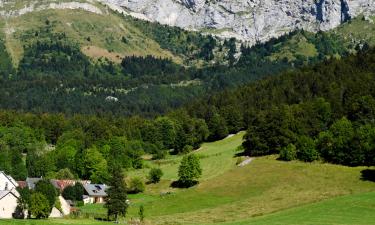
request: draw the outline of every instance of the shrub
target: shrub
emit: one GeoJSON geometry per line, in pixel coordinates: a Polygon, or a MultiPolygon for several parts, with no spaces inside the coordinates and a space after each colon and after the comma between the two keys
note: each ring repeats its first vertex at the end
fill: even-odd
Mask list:
{"type": "Polygon", "coordinates": [[[187,154],[193,151],[193,147],[190,145],[185,145],[183,148],[181,153],[183,154],[187,154]]]}
{"type": "Polygon", "coordinates": [[[30,211],[31,215],[38,219],[44,218],[48,218],[50,213],[51,209],[49,205],[49,201],[47,198],[47,197],[40,193],[36,192],[37,193],[32,194],[30,200],[29,213],[30,211]]]}
{"type": "Polygon", "coordinates": [[[143,192],[145,189],[145,185],[141,178],[137,177],[135,177],[131,179],[129,183],[129,193],[133,193],[134,194],[143,192]]]}
{"type": "Polygon", "coordinates": [[[165,159],[167,155],[167,151],[165,150],[158,150],[158,152],[157,150],[155,154],[154,152],[152,159],[155,160],[165,159]]]}
{"type": "Polygon", "coordinates": [[[161,169],[159,168],[153,168],[149,171],[149,174],[148,178],[151,183],[156,183],[160,182],[160,180],[163,175],[163,173],[161,169]]]}
{"type": "Polygon", "coordinates": [[[297,157],[297,153],[296,146],[292,144],[290,144],[286,147],[283,147],[280,152],[279,157],[279,159],[286,161],[291,161],[296,159],[297,157]]]}
{"type": "Polygon", "coordinates": [[[312,162],[318,159],[319,159],[319,154],[317,150],[316,151],[316,146],[314,140],[309,137],[305,136],[301,136],[298,140],[297,145],[298,150],[297,153],[297,158],[302,161],[308,162],[312,162]]]}
{"type": "Polygon", "coordinates": [[[78,182],[73,186],[69,186],[64,189],[62,193],[62,196],[66,199],[68,199],[74,201],[80,201],[82,200],[82,196],[84,193],[84,188],[82,184],[78,182]]]}

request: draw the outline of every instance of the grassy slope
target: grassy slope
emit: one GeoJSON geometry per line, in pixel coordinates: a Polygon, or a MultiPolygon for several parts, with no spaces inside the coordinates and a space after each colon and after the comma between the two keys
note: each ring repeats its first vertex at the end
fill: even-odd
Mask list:
{"type": "Polygon", "coordinates": [[[375,192],[341,197],[333,199],[287,210],[269,215],[240,222],[226,223],[224,225],[243,225],[247,224],[258,225],[267,225],[271,224],[276,225],[282,225],[286,224],[293,225],[333,225],[331,224],[340,225],[366,225],[375,224],[375,192]]]}
{"type": "MultiPolygon", "coordinates": [[[[190,189],[180,190],[169,188],[171,180],[175,180],[179,156],[173,156],[163,162],[161,166],[166,174],[163,181],[156,185],[148,185],[146,193],[130,196],[132,204],[129,210],[129,217],[136,217],[140,205],[144,205],[146,213],[148,219],[157,224],[188,224],[192,223],[199,224],[243,220],[255,216],[265,215],[273,212],[290,208],[339,196],[374,191],[375,183],[361,180],[361,171],[364,167],[352,168],[335,165],[316,163],[309,164],[300,162],[285,162],[277,161],[275,156],[257,158],[250,164],[242,168],[235,166],[235,161],[233,157],[242,137],[242,133],[219,142],[204,144],[203,149],[195,153],[208,155],[202,161],[203,168],[207,170],[204,174],[199,185],[190,189]],[[160,192],[172,191],[170,195],[161,196],[160,192]]],[[[82,211],[104,213],[103,209],[99,206],[84,207],[82,211]]],[[[141,173],[130,173],[129,176],[141,175],[147,172],[141,173]]]]}
{"type": "MultiPolygon", "coordinates": [[[[167,174],[160,183],[155,185],[148,185],[146,193],[130,196],[132,204],[129,209],[128,218],[137,218],[139,206],[144,204],[146,216],[150,224],[206,224],[228,222],[232,224],[290,224],[294,222],[298,224],[365,224],[369,221],[374,223],[375,206],[372,202],[375,198],[375,193],[357,195],[357,194],[374,191],[375,183],[361,180],[361,171],[367,168],[361,167],[354,168],[320,163],[284,162],[276,160],[276,156],[260,157],[248,165],[240,168],[235,165],[235,150],[241,142],[243,132],[218,142],[204,144],[201,150],[194,154],[205,155],[201,160],[205,171],[199,185],[189,189],[174,189],[169,186],[172,180],[176,179],[176,173],[180,156],[172,156],[164,161],[161,166],[167,174]],[[349,195],[355,194],[351,197],[342,197],[320,203],[315,202],[343,195],[349,195]],[[161,196],[160,192],[171,191],[170,195],[161,196]],[[361,218],[356,217],[360,212],[364,214],[361,218]],[[299,220],[300,217],[306,217],[304,221],[299,220]],[[313,215],[322,215],[317,218],[313,215]]],[[[37,221],[13,221],[5,224],[41,225],[48,224],[107,224],[88,220],[59,220],[37,221]]],[[[82,208],[83,213],[105,214],[105,209],[100,205],[87,205],[82,208]]],[[[129,176],[145,175],[147,170],[137,173],[131,172],[129,176]]],[[[148,163],[154,166],[153,162],[148,163]]],[[[0,225],[4,224],[0,220],[0,225]]]]}
{"type": "MultiPolygon", "coordinates": [[[[362,40],[366,40],[370,45],[375,45],[375,23],[371,23],[368,21],[364,21],[362,16],[358,16],[360,17],[353,19],[353,20],[342,25],[336,29],[330,32],[337,34],[343,38],[348,44],[353,43],[357,43],[362,40]]],[[[374,19],[375,21],[375,17],[371,17],[373,21],[374,19]]]]}
{"type": "Polygon", "coordinates": [[[272,60],[281,60],[285,58],[286,58],[290,61],[291,61],[295,60],[297,55],[303,56],[306,57],[314,57],[318,55],[317,49],[316,48],[313,44],[308,42],[308,41],[304,36],[300,34],[297,34],[294,36],[289,40],[285,43],[278,44],[281,46],[276,46],[274,47],[279,47],[279,50],[270,56],[271,61],[272,60]]]}
{"type": "Polygon", "coordinates": [[[44,27],[47,19],[53,24],[53,32],[64,32],[68,37],[81,45],[84,53],[94,58],[102,56],[107,57],[119,61],[123,56],[136,55],[140,56],[151,55],[166,58],[172,58],[177,62],[182,61],[179,57],[174,55],[167,50],[161,48],[159,44],[117,15],[113,14],[100,15],[80,10],[46,10],[42,11],[30,13],[17,17],[7,19],[0,23],[0,29],[4,31],[6,38],[6,43],[8,51],[12,56],[16,65],[22,57],[23,53],[23,46],[38,39],[35,35],[35,31],[39,30],[44,27]],[[126,40],[126,43],[122,41],[123,36],[126,40]]]}
{"type": "MultiPolygon", "coordinates": [[[[201,159],[201,163],[203,171],[202,180],[206,180],[217,176],[225,172],[231,168],[236,163],[236,158],[234,158],[235,152],[237,147],[241,145],[244,132],[241,132],[236,135],[232,137],[216,142],[203,144],[199,150],[194,153],[198,155],[201,159]]],[[[140,170],[130,172],[128,176],[140,176],[146,178],[150,167],[159,167],[163,170],[164,174],[163,178],[167,180],[177,180],[177,169],[180,162],[183,156],[169,156],[166,160],[152,161],[147,161],[146,164],[148,168],[140,170]]]]}

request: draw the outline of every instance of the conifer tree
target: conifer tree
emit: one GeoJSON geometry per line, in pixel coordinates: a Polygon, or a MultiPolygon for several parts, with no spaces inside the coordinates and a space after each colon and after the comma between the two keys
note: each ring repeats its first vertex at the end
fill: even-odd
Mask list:
{"type": "Polygon", "coordinates": [[[125,181],[124,176],[122,173],[121,167],[115,166],[112,171],[112,176],[110,184],[110,188],[107,190],[107,194],[108,194],[105,206],[106,207],[108,211],[107,210],[108,219],[110,216],[114,216],[115,220],[118,221],[118,216],[122,216],[125,217],[126,215],[128,205],[127,200],[127,189],[125,181]]]}

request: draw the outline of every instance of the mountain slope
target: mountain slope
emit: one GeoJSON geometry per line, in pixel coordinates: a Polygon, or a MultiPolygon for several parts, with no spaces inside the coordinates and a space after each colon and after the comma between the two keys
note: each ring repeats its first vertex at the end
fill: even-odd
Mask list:
{"type": "Polygon", "coordinates": [[[145,32],[147,23],[120,14],[112,10],[106,6],[96,1],[58,1],[50,0],[38,2],[28,0],[0,2],[0,37],[3,38],[8,51],[11,55],[15,66],[22,59],[24,48],[42,38],[38,34],[48,25],[48,33],[61,33],[72,42],[78,43],[84,53],[93,58],[106,57],[116,62],[121,62],[122,58],[129,56],[143,56],[152,55],[156,57],[169,58],[180,64],[194,64],[199,63],[202,58],[201,49],[209,39],[196,32],[189,32],[176,28],[162,26],[156,23],[152,25],[155,31],[149,32],[145,32]],[[160,37],[160,33],[167,35],[167,37],[160,37]]]}
{"type": "Polygon", "coordinates": [[[369,15],[375,13],[375,3],[371,0],[307,0],[288,0],[284,1],[272,0],[261,1],[259,0],[222,0],[218,1],[194,0],[143,0],[139,1],[125,0],[101,0],[106,3],[121,6],[133,12],[144,15],[147,19],[165,24],[178,26],[188,29],[202,30],[207,31],[208,28],[212,32],[224,37],[233,36],[245,40],[253,44],[259,41],[266,41],[273,37],[277,37],[296,29],[302,29],[310,31],[327,30],[332,29],[344,22],[361,14],[369,15]]]}

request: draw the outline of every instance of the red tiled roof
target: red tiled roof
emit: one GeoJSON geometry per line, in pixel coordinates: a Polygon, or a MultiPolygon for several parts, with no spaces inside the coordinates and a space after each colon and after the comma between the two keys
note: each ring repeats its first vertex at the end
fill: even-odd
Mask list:
{"type": "Polygon", "coordinates": [[[18,184],[21,189],[22,187],[22,189],[27,187],[27,182],[25,181],[17,181],[18,184]]]}
{"type": "MultiPolygon", "coordinates": [[[[51,183],[57,188],[61,191],[63,191],[66,187],[70,186],[74,186],[77,181],[76,180],[51,180],[51,183]]],[[[83,185],[89,183],[90,183],[90,181],[86,181],[84,180],[82,181],[78,181],[79,182],[83,184],[83,185]]]]}

